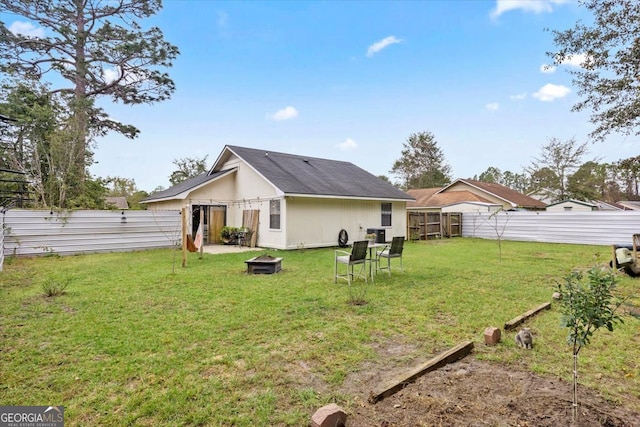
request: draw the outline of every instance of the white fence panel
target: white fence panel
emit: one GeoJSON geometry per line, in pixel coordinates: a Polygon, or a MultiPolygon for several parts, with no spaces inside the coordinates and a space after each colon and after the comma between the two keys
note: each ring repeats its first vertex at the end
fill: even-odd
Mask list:
{"type": "Polygon", "coordinates": [[[499,234],[503,240],[602,245],[620,244],[631,245],[632,235],[640,232],[640,212],[634,211],[623,211],[615,212],[605,211],[583,212],[535,212],[517,211],[515,212],[503,212],[493,215],[489,213],[463,213],[463,219],[462,236],[467,237],[476,237],[488,239],[497,239],[499,234]]]}
{"type": "Polygon", "coordinates": [[[2,228],[0,230],[0,271],[4,270],[3,269],[4,259],[4,230],[5,226],[4,216],[4,212],[2,212],[2,220],[1,218],[2,225],[1,223],[2,228]]]}
{"type": "Polygon", "coordinates": [[[141,211],[89,210],[67,211],[22,210],[16,209],[7,211],[5,215],[4,250],[5,255],[18,255],[69,254],[101,252],[131,251],[175,246],[181,239],[181,218],[179,210],[153,211],[141,211]]]}

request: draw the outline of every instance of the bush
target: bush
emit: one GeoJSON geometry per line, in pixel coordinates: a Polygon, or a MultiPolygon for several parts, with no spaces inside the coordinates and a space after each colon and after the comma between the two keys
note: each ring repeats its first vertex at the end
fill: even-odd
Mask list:
{"type": "Polygon", "coordinates": [[[54,278],[50,278],[45,281],[42,285],[45,297],[52,297],[59,296],[65,294],[65,291],[69,284],[70,280],[68,279],[61,281],[54,278]]]}

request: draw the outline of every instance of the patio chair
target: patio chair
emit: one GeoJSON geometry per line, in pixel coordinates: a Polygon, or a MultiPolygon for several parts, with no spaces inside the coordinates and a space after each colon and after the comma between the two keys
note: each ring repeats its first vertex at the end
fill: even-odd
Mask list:
{"type": "Polygon", "coordinates": [[[338,278],[346,279],[350,287],[352,281],[358,276],[362,276],[367,283],[367,276],[365,267],[367,259],[368,241],[364,240],[362,241],[357,241],[353,243],[352,251],[350,253],[342,250],[335,250],[334,269],[334,283],[337,283],[338,278]],[[338,264],[342,264],[346,265],[346,274],[338,274],[338,264]],[[359,271],[357,274],[355,271],[356,266],[359,266],[359,271]]]}
{"type": "Polygon", "coordinates": [[[404,236],[397,236],[392,239],[391,246],[377,252],[377,256],[378,260],[377,265],[380,270],[387,270],[388,274],[391,275],[391,258],[399,258],[400,262],[400,270],[403,271],[402,262],[402,255],[405,238],[404,236]],[[383,266],[381,262],[380,263],[381,258],[386,258],[387,260],[386,266],[383,266]]]}

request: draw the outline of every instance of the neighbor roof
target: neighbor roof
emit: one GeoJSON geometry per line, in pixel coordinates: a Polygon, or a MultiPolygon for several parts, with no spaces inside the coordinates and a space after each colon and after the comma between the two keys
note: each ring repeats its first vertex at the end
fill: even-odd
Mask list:
{"type": "Polygon", "coordinates": [[[428,188],[426,189],[415,189],[407,190],[408,194],[414,197],[416,201],[407,203],[407,208],[428,208],[426,207],[432,208],[448,206],[454,204],[466,202],[479,202],[493,204],[488,200],[468,191],[455,191],[440,193],[441,188],[428,188]]]}
{"type": "Polygon", "coordinates": [[[107,196],[109,197],[105,197],[105,200],[106,204],[111,205],[116,208],[119,209],[129,209],[128,203],[126,199],[126,197],[120,196],[107,196]]]}
{"type": "Polygon", "coordinates": [[[544,209],[546,206],[545,202],[535,199],[503,185],[495,183],[491,183],[467,179],[458,179],[451,184],[443,188],[440,192],[446,192],[448,188],[459,182],[462,182],[470,186],[480,189],[512,204],[519,208],[540,209],[544,209]]]}
{"type": "Polygon", "coordinates": [[[236,146],[226,146],[209,173],[215,173],[224,163],[233,154],[242,159],[258,173],[286,195],[304,195],[367,198],[398,200],[414,200],[411,196],[385,181],[349,162],[325,159],[236,146]]]}
{"type": "Polygon", "coordinates": [[[640,201],[619,201],[616,203],[624,208],[624,209],[629,210],[640,210],[640,201]]]}

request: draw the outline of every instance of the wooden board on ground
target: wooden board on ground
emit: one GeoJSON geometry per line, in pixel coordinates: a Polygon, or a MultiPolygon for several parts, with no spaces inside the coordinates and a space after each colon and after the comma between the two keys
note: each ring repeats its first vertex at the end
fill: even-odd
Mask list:
{"type": "Polygon", "coordinates": [[[551,308],[551,302],[546,302],[528,311],[522,315],[515,318],[505,323],[504,327],[505,331],[515,328],[529,318],[536,314],[540,311],[551,308]]]}
{"type": "Polygon", "coordinates": [[[419,377],[429,372],[456,361],[464,357],[473,350],[473,342],[469,341],[460,344],[445,352],[433,358],[427,362],[414,369],[410,372],[398,378],[392,379],[371,392],[368,399],[370,403],[375,403],[393,394],[402,389],[408,384],[414,381],[419,377]]]}

